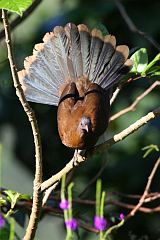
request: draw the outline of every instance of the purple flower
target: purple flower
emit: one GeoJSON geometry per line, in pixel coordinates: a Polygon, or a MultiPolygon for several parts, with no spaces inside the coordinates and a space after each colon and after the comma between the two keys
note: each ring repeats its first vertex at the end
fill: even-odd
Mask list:
{"type": "Polygon", "coordinates": [[[94,225],[97,230],[102,231],[106,228],[107,224],[107,222],[105,218],[97,216],[95,216],[94,219],[94,225]]]}
{"type": "Polygon", "coordinates": [[[0,228],[3,228],[5,225],[5,221],[4,217],[0,214],[0,228]]]}
{"type": "Polygon", "coordinates": [[[119,217],[119,218],[121,221],[124,220],[125,217],[123,213],[121,213],[119,217]]]}
{"type": "Polygon", "coordinates": [[[69,204],[68,200],[65,199],[61,200],[61,201],[59,205],[60,208],[64,210],[69,208],[69,204]]]}
{"type": "Polygon", "coordinates": [[[70,220],[65,221],[66,227],[72,230],[76,230],[77,226],[77,222],[76,219],[72,218],[73,219],[68,219],[70,220]]]}

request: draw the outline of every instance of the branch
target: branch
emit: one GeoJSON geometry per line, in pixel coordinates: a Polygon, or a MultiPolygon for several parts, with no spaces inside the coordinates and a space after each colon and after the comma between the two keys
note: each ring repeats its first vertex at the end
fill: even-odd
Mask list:
{"type": "Polygon", "coordinates": [[[58,183],[64,174],[66,174],[72,170],[72,169],[80,164],[86,160],[87,159],[82,156],[82,154],[81,156],[79,152],[78,154],[76,150],[73,157],[71,160],[70,160],[68,164],[66,164],[66,165],[61,171],[54,175],[50,178],[42,183],[41,186],[41,190],[42,192],[46,190],[53,185],[58,183]]]}
{"type": "Polygon", "coordinates": [[[95,175],[86,186],[78,196],[80,198],[86,193],[89,188],[90,190],[91,185],[95,183],[96,181],[101,175],[105,169],[108,162],[107,160],[104,160],[101,167],[97,173],[95,175]]]}
{"type": "Polygon", "coordinates": [[[6,43],[8,52],[8,57],[13,80],[15,89],[16,89],[16,93],[23,108],[28,117],[29,122],[30,122],[34,139],[35,149],[35,154],[36,166],[34,183],[33,194],[33,204],[31,214],[29,221],[29,222],[24,239],[27,240],[33,239],[34,237],[37,226],[38,220],[40,213],[42,198],[40,190],[40,186],[42,182],[42,152],[40,135],[37,123],[34,112],[33,111],[30,106],[26,100],[18,77],[15,63],[14,58],[11,42],[11,38],[8,20],[7,11],[3,10],[2,11],[2,16],[5,32],[6,43]]]}
{"type": "Polygon", "coordinates": [[[123,5],[120,0],[115,0],[115,3],[120,13],[127,25],[130,30],[131,31],[138,34],[139,35],[143,37],[151,44],[159,51],[160,51],[160,46],[158,42],[156,42],[156,40],[152,37],[146,33],[141,31],[141,30],[138,29],[126,11],[125,7],[123,5]]]}
{"type": "Polygon", "coordinates": [[[135,100],[129,107],[125,108],[112,116],[111,115],[110,122],[113,121],[119,117],[125,114],[130,111],[134,111],[136,106],[137,106],[140,101],[153,90],[156,86],[160,86],[160,81],[157,81],[153,83],[148,89],[138,96],[135,100]]]}
{"type": "Polygon", "coordinates": [[[88,156],[95,154],[100,153],[107,149],[116,143],[123,140],[124,139],[128,136],[133,133],[141,127],[148,123],[150,121],[160,116],[160,108],[158,108],[151,112],[150,112],[145,116],[141,118],[124,130],[117,134],[116,135],[105,142],[85,152],[85,158],[84,155],[84,151],[82,151],[78,153],[75,152],[74,156],[73,157],[70,161],[61,171],[54,175],[50,178],[42,183],[41,186],[41,190],[42,192],[46,190],[54,184],[55,184],[60,181],[61,177],[71,171],[74,167],[79,165],[83,162],[87,160],[88,156]]]}
{"type": "MultiPolygon", "coordinates": [[[[17,26],[25,20],[37,7],[42,1],[43,0],[35,0],[29,8],[24,12],[22,16],[19,16],[14,19],[10,24],[10,31],[14,30],[17,26]]],[[[0,42],[5,36],[5,29],[2,29],[0,32],[0,42]]]]}
{"type": "Polygon", "coordinates": [[[121,86],[118,86],[114,92],[110,101],[110,104],[111,106],[117,97],[121,89],[121,86]]]}
{"type": "MultiPolygon", "coordinates": [[[[113,199],[109,200],[106,200],[105,202],[105,206],[112,205],[128,209],[132,209],[131,210],[135,208],[136,207],[135,205],[122,202],[116,200],[112,200],[113,199]]],[[[73,199],[73,203],[84,205],[95,206],[96,203],[95,200],[83,199],[76,198],[78,199],[73,199]]],[[[152,208],[144,207],[140,207],[138,210],[138,211],[146,213],[159,212],[160,212],[160,207],[158,206],[159,207],[152,208]]],[[[60,202],[60,197],[53,196],[49,199],[53,199],[53,201],[57,201],[60,202]]],[[[150,201],[153,201],[159,198],[159,193],[156,198],[156,195],[154,199],[150,199],[150,201]]],[[[45,207],[44,208],[45,210],[45,207]]]]}
{"type": "Polygon", "coordinates": [[[160,116],[160,108],[158,108],[150,112],[146,115],[142,117],[134,123],[130,125],[130,126],[119,133],[115,135],[111,138],[105,142],[97,146],[96,146],[90,150],[89,150],[88,154],[90,155],[91,154],[103,152],[106,149],[118,142],[121,141],[127,137],[131,134],[138,130],[138,129],[146,124],[150,121],[160,116]]]}
{"type": "Polygon", "coordinates": [[[153,178],[160,164],[160,157],[159,157],[154,166],[149,177],[148,176],[148,181],[147,183],[143,194],[139,201],[139,202],[135,207],[130,213],[129,216],[134,216],[135,214],[138,210],[143,204],[144,203],[147,196],[149,192],[151,184],[152,184],[153,178]]]}

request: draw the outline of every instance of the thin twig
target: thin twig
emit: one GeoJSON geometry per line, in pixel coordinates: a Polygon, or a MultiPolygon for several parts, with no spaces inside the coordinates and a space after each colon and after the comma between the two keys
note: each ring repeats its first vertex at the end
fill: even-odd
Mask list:
{"type": "Polygon", "coordinates": [[[119,0],[115,0],[115,3],[120,13],[127,25],[130,30],[131,31],[135,33],[136,33],[144,38],[151,44],[159,51],[160,51],[160,46],[158,42],[156,42],[156,40],[151,36],[144,32],[143,32],[136,27],[136,26],[126,11],[126,10],[121,1],[119,0]]]}
{"type": "Polygon", "coordinates": [[[64,174],[66,174],[71,171],[74,167],[78,166],[80,163],[84,162],[85,158],[82,155],[78,154],[75,150],[75,153],[73,157],[66,165],[63,169],[56,174],[52,176],[52,177],[45,181],[41,184],[41,190],[42,192],[46,190],[52,186],[54,184],[58,183],[64,174]]]}
{"type": "Polygon", "coordinates": [[[13,80],[15,89],[16,89],[16,93],[28,117],[29,122],[30,122],[34,139],[35,147],[35,154],[36,166],[34,183],[33,192],[33,204],[31,214],[29,221],[29,222],[24,239],[27,240],[33,239],[34,237],[37,226],[38,220],[40,213],[41,204],[42,200],[42,194],[40,191],[40,186],[42,182],[42,152],[40,135],[37,123],[34,112],[33,111],[30,106],[26,100],[21,86],[19,80],[17,73],[11,42],[11,38],[8,20],[7,11],[3,10],[2,11],[2,16],[5,32],[6,43],[8,52],[8,57],[10,65],[13,80]]]}
{"type": "Polygon", "coordinates": [[[56,183],[46,190],[43,197],[42,203],[42,207],[45,205],[51,193],[57,186],[59,182],[56,183]]]}
{"type": "Polygon", "coordinates": [[[160,157],[159,157],[154,166],[149,177],[148,176],[148,181],[147,183],[143,194],[139,201],[139,202],[134,209],[130,212],[129,216],[134,216],[135,214],[138,210],[143,204],[145,201],[145,199],[149,192],[151,184],[152,184],[153,178],[160,164],[160,157]]]}
{"type": "Polygon", "coordinates": [[[90,186],[96,182],[96,181],[101,175],[105,169],[107,164],[107,160],[105,160],[102,164],[101,168],[99,170],[96,174],[85,187],[81,193],[80,193],[78,197],[81,198],[86,192],[90,187],[90,186]]]}
{"type": "Polygon", "coordinates": [[[153,83],[148,89],[138,96],[135,100],[129,107],[125,108],[112,116],[111,116],[109,121],[111,121],[109,122],[113,121],[119,117],[125,114],[130,111],[134,111],[136,106],[137,106],[140,101],[154,89],[155,87],[160,86],[160,81],[157,81],[153,83]]]}
{"type": "MultiPolygon", "coordinates": [[[[105,202],[105,206],[112,205],[128,209],[132,209],[131,210],[135,208],[136,207],[135,205],[122,202],[115,200],[114,200],[110,199],[112,200],[106,200],[105,202]]],[[[83,199],[75,198],[77,199],[73,199],[73,203],[84,205],[96,206],[94,205],[96,204],[95,200],[83,199]]],[[[151,208],[145,207],[141,207],[137,210],[145,213],[160,212],[160,207],[158,206],[159,207],[151,208]]],[[[52,196],[51,199],[55,200],[53,201],[58,201],[58,202],[60,201],[60,197],[52,196]]],[[[153,201],[156,199],[151,199],[151,201],[153,201]]],[[[158,196],[157,197],[158,199],[158,196]]]]}
{"type": "Polygon", "coordinates": [[[119,133],[115,135],[111,138],[105,142],[97,146],[96,146],[89,150],[88,154],[100,153],[107,149],[111,146],[120,141],[121,141],[127,137],[131,134],[138,130],[138,129],[146,124],[150,121],[160,116],[160,108],[158,108],[150,112],[146,115],[142,117],[138,120],[132,124],[130,126],[119,133]]]}
{"type": "Polygon", "coordinates": [[[119,87],[117,87],[112,96],[110,101],[110,105],[114,104],[113,103],[117,97],[121,89],[120,85],[119,87]]]}
{"type": "Polygon", "coordinates": [[[151,112],[141,118],[124,130],[117,134],[116,135],[105,142],[97,146],[96,146],[89,150],[85,152],[85,153],[86,156],[80,154],[82,153],[76,154],[74,154],[74,156],[69,162],[61,171],[54,175],[50,178],[42,183],[41,186],[41,191],[43,192],[54,184],[60,181],[61,177],[71,171],[74,167],[79,165],[83,162],[87,160],[87,156],[89,156],[95,154],[100,153],[107,149],[116,143],[123,140],[124,139],[128,136],[136,131],[141,127],[148,123],[150,121],[160,116],[160,108],[158,108],[151,112]]]}

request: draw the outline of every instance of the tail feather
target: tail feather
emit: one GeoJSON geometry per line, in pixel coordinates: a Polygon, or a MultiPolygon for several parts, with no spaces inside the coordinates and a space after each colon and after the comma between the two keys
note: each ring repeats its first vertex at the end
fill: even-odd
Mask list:
{"type": "Polygon", "coordinates": [[[105,68],[104,73],[104,75],[101,80],[100,78],[100,82],[99,84],[104,87],[103,88],[107,89],[114,83],[111,80],[111,76],[117,72],[123,66],[126,61],[129,54],[129,50],[127,46],[125,45],[121,45],[116,47],[116,51],[115,52],[111,58],[110,61],[105,68]]]}
{"type": "Polygon", "coordinates": [[[60,97],[61,90],[65,82],[70,81],[77,81],[78,77],[84,76],[88,78],[89,80],[98,84],[103,88],[107,90],[120,80],[122,76],[128,72],[132,64],[128,58],[129,50],[127,46],[123,45],[116,47],[116,40],[114,36],[109,35],[103,36],[100,30],[94,29],[90,33],[86,25],[82,24],[77,26],[70,23],[65,26],[65,28],[58,26],[54,28],[53,32],[46,34],[43,39],[43,43],[37,44],[33,51],[33,55],[25,59],[24,65],[25,69],[19,72],[19,78],[25,93],[26,98],[30,101],[54,105],[58,105],[60,97]]]}
{"type": "Polygon", "coordinates": [[[71,60],[73,64],[73,67],[76,78],[77,78],[83,75],[83,68],[82,57],[81,50],[80,37],[79,32],[77,26],[71,23],[68,23],[65,27],[65,31],[67,36],[69,40],[70,49],[69,50],[69,57],[71,60]]]}
{"type": "Polygon", "coordinates": [[[101,31],[96,29],[93,29],[91,33],[92,38],[91,38],[90,55],[90,62],[89,71],[88,75],[89,79],[93,79],[97,66],[98,60],[99,62],[99,58],[103,45],[103,37],[101,31]]]}
{"type": "Polygon", "coordinates": [[[104,37],[104,41],[103,46],[101,53],[99,57],[98,63],[96,67],[96,71],[94,75],[93,82],[99,82],[99,78],[100,80],[103,76],[105,66],[108,64],[115,50],[116,44],[116,40],[114,36],[108,35],[104,37]]]}
{"type": "Polygon", "coordinates": [[[101,84],[101,87],[107,90],[108,89],[118,82],[118,81],[128,73],[131,68],[133,64],[132,60],[131,59],[127,59],[123,66],[122,66],[109,77],[109,81],[106,80],[105,82],[104,80],[101,84]],[[106,83],[106,82],[107,81],[107,82],[107,86],[106,83]]]}
{"type": "Polygon", "coordinates": [[[45,91],[46,87],[39,84],[34,84],[34,80],[33,78],[31,82],[30,80],[32,76],[28,75],[26,71],[27,70],[23,70],[18,72],[19,79],[21,79],[21,83],[24,91],[24,93],[28,101],[45,104],[53,105],[57,105],[57,104],[59,101],[59,97],[56,95],[54,95],[54,90],[53,92],[45,91]]]}
{"type": "Polygon", "coordinates": [[[91,37],[88,29],[86,25],[82,24],[81,24],[77,26],[79,27],[78,28],[80,36],[81,51],[82,57],[83,71],[83,75],[86,76],[87,76],[89,71],[90,55],[90,49],[91,37]]]}
{"type": "Polygon", "coordinates": [[[59,64],[60,69],[64,76],[63,75],[63,79],[67,79],[71,78],[71,79],[75,78],[75,74],[73,70],[72,63],[70,59],[68,57],[70,45],[69,44],[69,40],[67,36],[66,35],[64,28],[60,26],[58,26],[54,28],[54,43],[57,60],[59,64]],[[69,70],[68,66],[69,64],[70,68],[69,70]],[[70,61],[70,65],[69,63],[70,61]]]}

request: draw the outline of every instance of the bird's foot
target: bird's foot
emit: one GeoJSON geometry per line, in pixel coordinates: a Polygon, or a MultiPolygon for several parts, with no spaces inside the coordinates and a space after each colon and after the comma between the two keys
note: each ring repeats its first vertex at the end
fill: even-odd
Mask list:
{"type": "Polygon", "coordinates": [[[86,151],[82,150],[76,149],[73,157],[73,166],[78,166],[80,162],[85,161],[86,157],[85,159],[85,155],[84,152],[86,151]]]}

